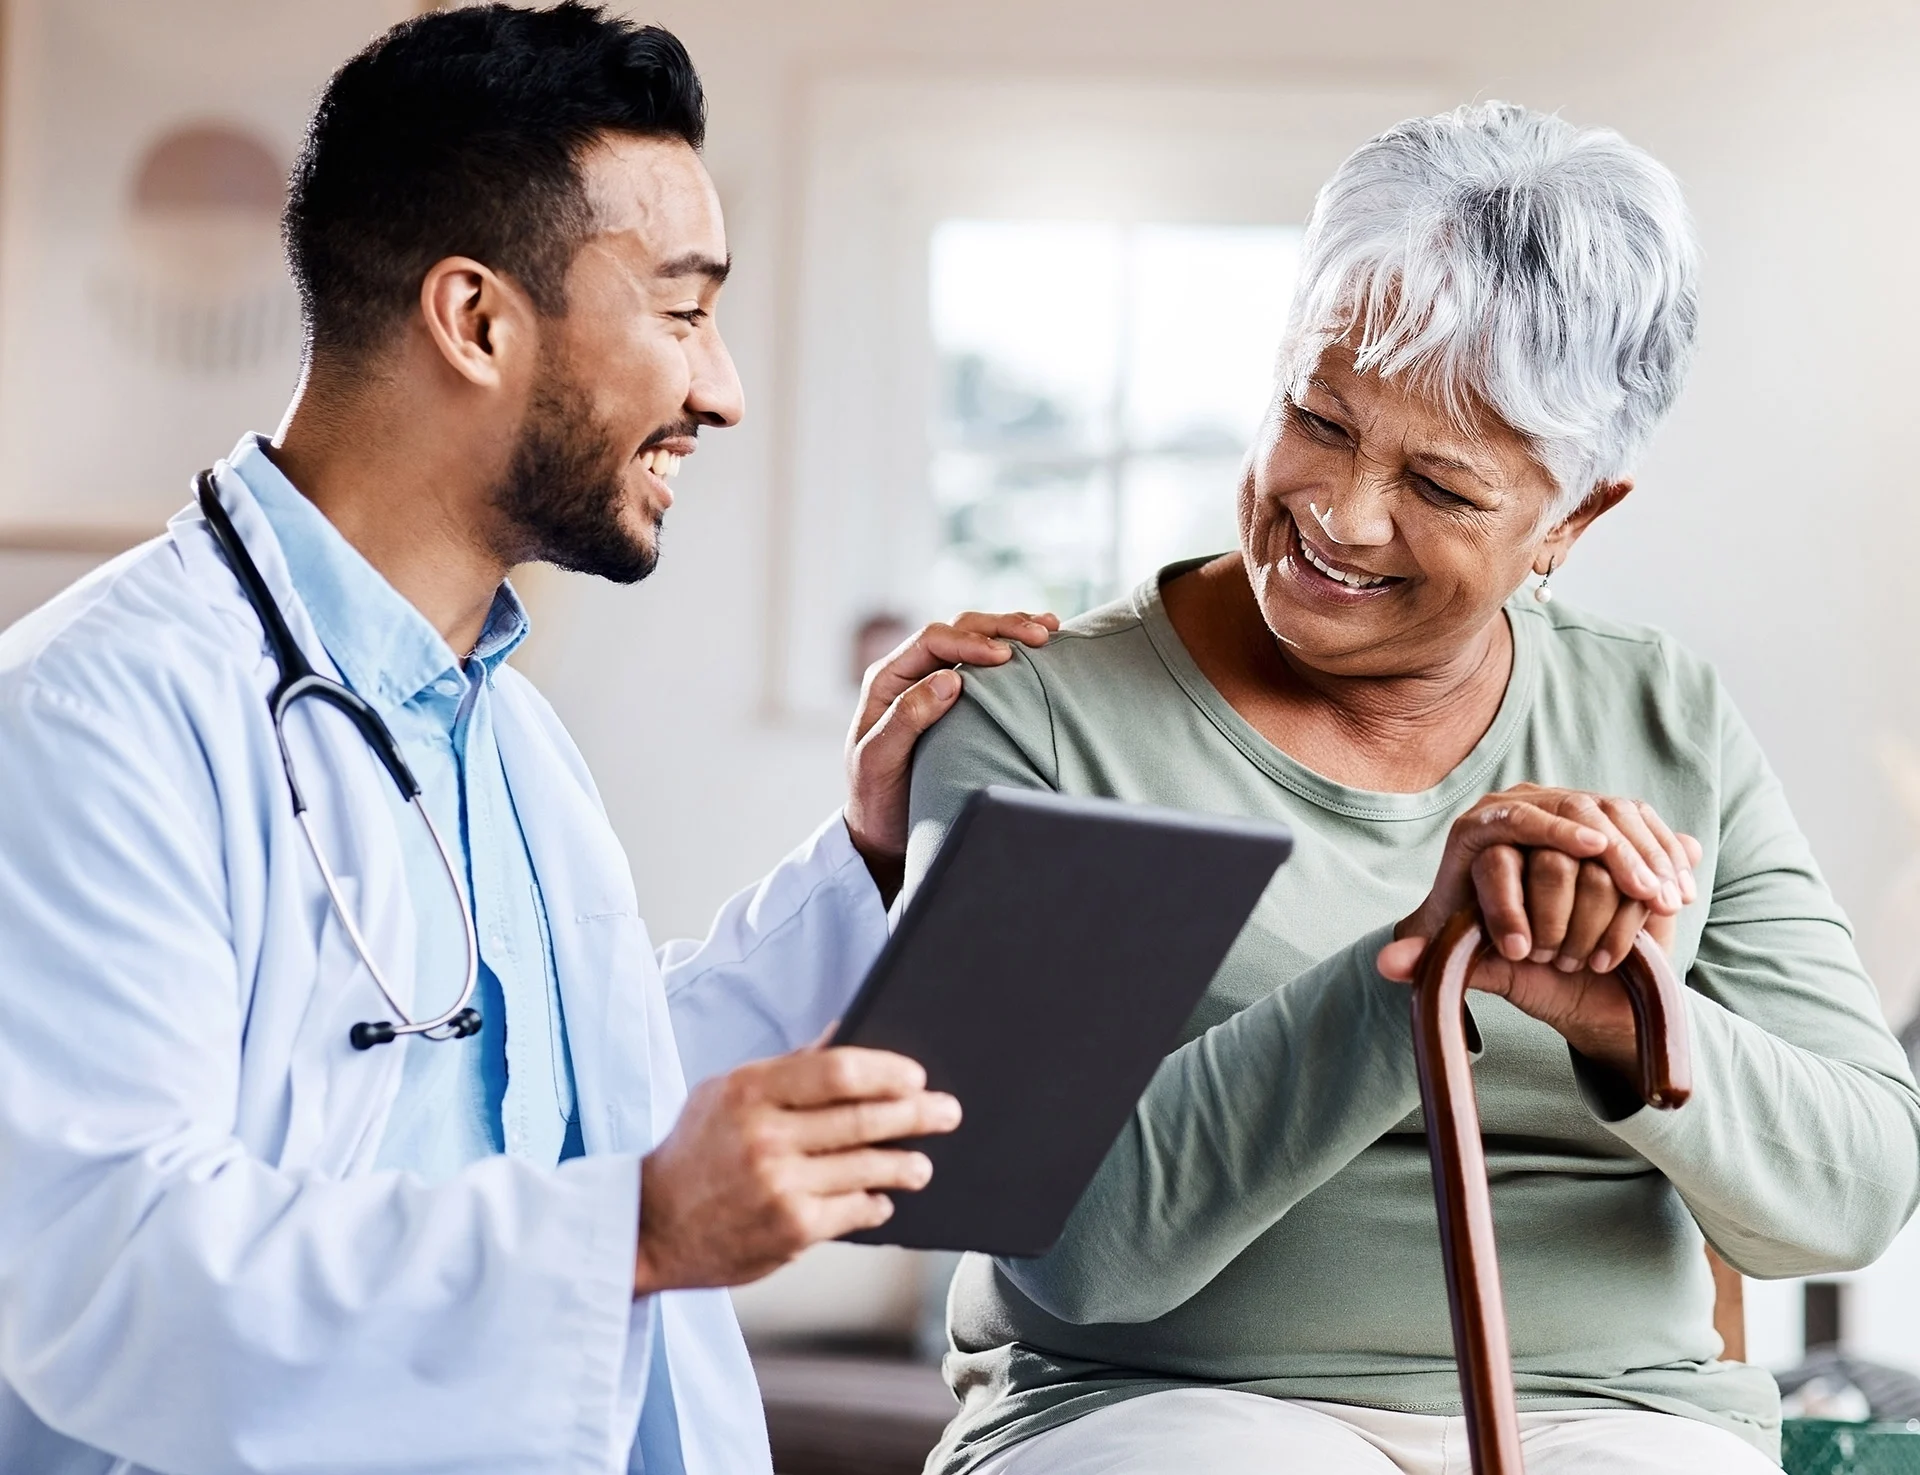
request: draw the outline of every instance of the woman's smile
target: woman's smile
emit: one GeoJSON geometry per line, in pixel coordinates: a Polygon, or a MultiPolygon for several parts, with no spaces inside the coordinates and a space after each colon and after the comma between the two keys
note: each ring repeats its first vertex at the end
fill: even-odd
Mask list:
{"type": "Polygon", "coordinates": [[[1287,546],[1280,567],[1292,585],[1310,598],[1334,604],[1354,605],[1385,596],[1407,582],[1405,578],[1379,574],[1345,563],[1309,540],[1296,519],[1287,511],[1287,546]]]}

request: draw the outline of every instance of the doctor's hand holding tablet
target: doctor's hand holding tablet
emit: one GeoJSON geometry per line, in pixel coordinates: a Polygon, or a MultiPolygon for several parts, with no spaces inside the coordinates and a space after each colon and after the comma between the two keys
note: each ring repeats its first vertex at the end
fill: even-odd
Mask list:
{"type": "Polygon", "coordinates": [[[896,1053],[858,1048],[812,1049],[751,1064],[695,1087],[673,1132],[642,1164],[640,1237],[635,1270],[636,1296],[680,1288],[742,1284],[771,1272],[816,1242],[875,1227],[892,1217],[893,1203],[882,1190],[919,1190],[932,1178],[932,1164],[922,1152],[872,1145],[949,1132],[962,1120],[959,1102],[951,1095],[927,1090],[924,1068],[896,1053]]]}

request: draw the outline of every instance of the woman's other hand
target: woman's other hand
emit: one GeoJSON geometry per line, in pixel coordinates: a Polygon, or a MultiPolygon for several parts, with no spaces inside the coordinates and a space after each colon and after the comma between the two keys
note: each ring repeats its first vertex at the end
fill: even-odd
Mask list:
{"type": "Polygon", "coordinates": [[[1401,923],[1377,962],[1386,977],[1409,981],[1426,944],[1450,914],[1471,906],[1479,910],[1494,948],[1475,972],[1474,987],[1499,994],[1561,1033],[1585,1055],[1621,1070],[1632,1069],[1636,1036],[1624,988],[1611,975],[1641,929],[1670,950],[1676,915],[1698,895],[1693,870],[1702,856],[1697,841],[1671,830],[1651,807],[1639,801],[1525,785],[1484,799],[1455,824],[1433,889],[1420,909],[1401,923]]]}

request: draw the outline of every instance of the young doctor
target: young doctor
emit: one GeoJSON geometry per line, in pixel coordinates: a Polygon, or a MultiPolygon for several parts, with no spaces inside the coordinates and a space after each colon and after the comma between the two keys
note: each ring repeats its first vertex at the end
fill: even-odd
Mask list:
{"type": "Polygon", "coordinates": [[[245,437],[159,539],[118,559],[0,637],[0,1470],[14,1472],[460,1471],[749,1475],[770,1466],[755,1384],[724,1290],[889,1211],[881,1190],[923,1185],[926,1158],[875,1144],[953,1128],[959,1107],[895,1055],[812,1048],[881,946],[905,847],[905,764],[914,739],[958,694],[951,663],[1006,660],[1009,640],[1043,643],[1052,621],[980,616],[928,629],[871,673],[849,748],[848,805],[693,945],[650,946],[626,863],[580,757],[550,708],[505,662],[527,626],[506,574],[536,558],[629,583],[653,568],[672,475],[704,429],[737,421],[742,392],[712,317],[729,261],[716,198],[700,162],[703,94],[675,39],[566,4],[544,13],[480,6],[409,21],[348,62],[323,93],[292,183],[285,235],[310,334],[303,380],[277,438],[245,437]]]}

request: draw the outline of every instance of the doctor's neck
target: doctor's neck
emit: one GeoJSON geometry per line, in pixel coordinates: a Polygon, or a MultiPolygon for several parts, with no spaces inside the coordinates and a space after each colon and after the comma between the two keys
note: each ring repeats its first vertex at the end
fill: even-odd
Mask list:
{"type": "Polygon", "coordinates": [[[512,568],[500,555],[491,493],[512,450],[514,426],[498,424],[498,404],[484,417],[459,386],[437,383],[434,362],[406,362],[420,345],[404,344],[394,353],[346,372],[309,361],[269,451],[274,463],[387,582],[422,613],[463,660],[479,640],[497,590],[512,568]]]}

